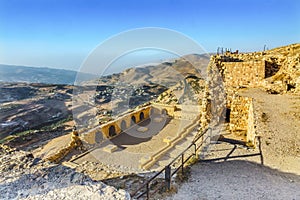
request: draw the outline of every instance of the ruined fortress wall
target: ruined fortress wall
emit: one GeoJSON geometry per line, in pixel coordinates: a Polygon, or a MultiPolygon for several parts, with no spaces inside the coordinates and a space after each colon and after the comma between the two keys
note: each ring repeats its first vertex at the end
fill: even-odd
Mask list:
{"type": "Polygon", "coordinates": [[[248,117],[247,135],[246,141],[250,143],[254,144],[255,139],[256,135],[255,130],[255,120],[254,105],[252,100],[249,106],[248,117]]]}
{"type": "Polygon", "coordinates": [[[101,131],[101,130],[100,126],[98,126],[94,128],[85,133],[84,132],[81,136],[82,140],[88,143],[88,144],[92,144],[101,143],[99,142],[103,141],[104,137],[101,131]]]}
{"type": "Polygon", "coordinates": [[[174,117],[175,109],[176,111],[176,106],[174,105],[170,105],[158,103],[153,102],[152,105],[152,107],[159,111],[161,113],[165,111],[166,113],[164,114],[167,114],[172,117],[174,117]]]}
{"type": "Polygon", "coordinates": [[[250,61],[246,62],[222,62],[222,63],[224,70],[224,80],[226,88],[236,88],[241,86],[246,87],[255,87],[260,86],[262,81],[265,77],[265,61],[250,61]]]}
{"type": "Polygon", "coordinates": [[[248,141],[246,142],[251,141],[253,142],[255,136],[254,123],[253,101],[253,99],[249,97],[235,96],[232,101],[230,109],[231,109],[230,116],[230,131],[235,133],[236,134],[243,135],[247,138],[244,138],[248,141]]]}

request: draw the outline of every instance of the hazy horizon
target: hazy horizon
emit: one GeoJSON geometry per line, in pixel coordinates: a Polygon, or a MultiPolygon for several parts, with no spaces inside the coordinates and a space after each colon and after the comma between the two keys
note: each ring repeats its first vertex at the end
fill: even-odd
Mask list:
{"type": "MultiPolygon", "coordinates": [[[[189,37],[202,46],[207,53],[214,53],[218,47],[231,48],[233,51],[237,49],[244,52],[263,50],[265,44],[269,49],[294,43],[300,42],[300,2],[295,0],[281,1],[273,0],[265,1],[251,0],[241,1],[233,0],[223,1],[219,0],[211,1],[180,0],[152,1],[137,1],[133,0],[121,2],[117,1],[100,1],[91,0],[87,1],[79,0],[75,1],[67,0],[57,2],[49,1],[27,0],[23,1],[13,0],[9,1],[1,0],[0,5],[0,59],[0,64],[54,68],[80,71],[80,66],[94,49],[109,38],[119,33],[137,28],[150,27],[159,27],[177,31],[189,37]]],[[[136,55],[134,59],[138,65],[142,62],[155,62],[169,57],[165,55],[157,55],[149,54],[145,61],[145,55],[141,56],[136,55]]],[[[120,69],[128,68],[132,64],[127,64],[125,59],[120,69]]]]}

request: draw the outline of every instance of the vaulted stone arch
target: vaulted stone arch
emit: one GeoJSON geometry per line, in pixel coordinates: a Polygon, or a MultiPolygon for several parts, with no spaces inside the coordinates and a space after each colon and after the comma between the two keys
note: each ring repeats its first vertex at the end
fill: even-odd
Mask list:
{"type": "Polygon", "coordinates": [[[139,117],[140,121],[143,121],[145,118],[145,116],[143,112],[140,112],[139,117]]]}
{"type": "Polygon", "coordinates": [[[131,126],[137,123],[136,117],[133,115],[131,117],[131,126]]]}
{"type": "Polygon", "coordinates": [[[114,125],[111,125],[109,128],[109,137],[113,137],[117,135],[116,129],[114,125]]]}

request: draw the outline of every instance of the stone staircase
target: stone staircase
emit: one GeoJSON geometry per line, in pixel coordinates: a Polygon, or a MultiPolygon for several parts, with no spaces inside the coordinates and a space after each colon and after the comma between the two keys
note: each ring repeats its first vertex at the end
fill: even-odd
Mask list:
{"type": "Polygon", "coordinates": [[[173,160],[187,148],[192,142],[195,136],[197,135],[197,131],[192,131],[194,132],[190,132],[190,133],[188,136],[181,140],[172,148],[163,155],[150,169],[151,170],[156,171],[160,170],[170,163],[173,160]]]}
{"type": "Polygon", "coordinates": [[[197,134],[198,133],[197,129],[199,128],[200,121],[199,117],[197,117],[186,127],[182,130],[180,134],[173,138],[166,138],[165,137],[164,142],[166,142],[166,146],[163,147],[152,155],[146,158],[143,158],[140,162],[140,168],[148,170],[157,170],[162,169],[166,165],[168,164],[191,144],[194,138],[197,134]]]}

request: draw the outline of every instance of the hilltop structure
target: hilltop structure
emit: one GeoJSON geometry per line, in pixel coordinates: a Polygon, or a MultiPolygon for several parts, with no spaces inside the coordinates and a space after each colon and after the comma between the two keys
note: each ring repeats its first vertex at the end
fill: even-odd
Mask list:
{"type": "Polygon", "coordinates": [[[239,95],[239,90],[246,88],[260,88],[272,94],[295,93],[299,93],[300,89],[300,44],[294,44],[288,46],[262,52],[252,53],[235,53],[227,52],[224,54],[212,56],[208,69],[208,74],[210,77],[206,91],[207,96],[203,100],[202,104],[203,110],[201,123],[203,128],[208,126],[209,122],[221,120],[218,117],[223,111],[221,105],[226,104],[226,109],[224,116],[229,123],[229,128],[231,132],[240,136],[244,136],[246,141],[250,145],[255,145],[254,141],[256,136],[255,130],[256,124],[255,119],[256,119],[253,106],[253,98],[239,95]],[[213,110],[219,114],[216,118],[206,112],[213,110]],[[220,74],[224,83],[222,88],[218,83],[221,81],[216,80],[220,74]],[[217,101],[215,108],[211,107],[210,102],[213,100],[217,101]],[[223,88],[225,89],[226,99],[221,96],[223,88]],[[214,90],[219,92],[210,92],[210,90],[214,90]]]}

